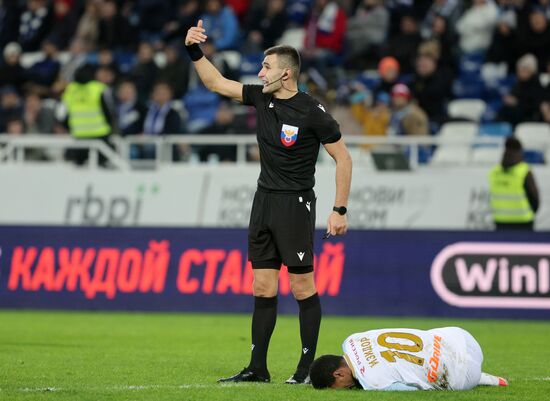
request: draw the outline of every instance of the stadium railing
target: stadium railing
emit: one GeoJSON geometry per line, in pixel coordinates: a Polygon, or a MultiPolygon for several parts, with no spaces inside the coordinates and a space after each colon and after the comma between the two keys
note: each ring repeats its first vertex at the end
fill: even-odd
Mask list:
{"type": "MultiPolygon", "coordinates": [[[[242,164],[248,162],[248,150],[257,145],[256,136],[247,134],[239,135],[168,135],[159,137],[139,136],[123,137],[113,136],[111,141],[114,146],[114,150],[102,141],[93,139],[81,140],[66,136],[38,134],[19,136],[0,134],[0,164],[25,163],[25,149],[41,149],[58,153],[50,162],[63,162],[63,150],[77,148],[90,150],[89,168],[99,167],[99,155],[105,156],[112,168],[122,170],[144,167],[153,168],[176,163],[172,158],[172,147],[182,145],[192,146],[199,145],[223,145],[236,147],[236,163],[242,164]],[[155,147],[155,155],[152,160],[131,160],[130,150],[132,145],[151,145],[155,147]]],[[[403,153],[408,160],[410,169],[415,170],[421,166],[422,152],[426,149],[454,146],[461,148],[491,147],[502,148],[505,138],[477,136],[473,138],[443,138],[435,136],[425,137],[409,137],[347,136],[345,140],[353,156],[360,154],[369,158],[371,153],[403,153]]],[[[321,151],[320,162],[326,163],[332,159],[321,151]]],[[[544,148],[550,149],[550,144],[540,144],[544,148]]],[[[362,163],[358,156],[356,162],[362,163]]]]}

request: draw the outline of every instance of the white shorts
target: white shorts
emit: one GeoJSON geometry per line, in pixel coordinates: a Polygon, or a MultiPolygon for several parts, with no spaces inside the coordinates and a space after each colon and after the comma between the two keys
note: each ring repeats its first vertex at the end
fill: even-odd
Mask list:
{"type": "Polygon", "coordinates": [[[448,344],[453,351],[449,353],[449,359],[445,361],[448,368],[448,381],[450,390],[468,390],[476,387],[479,383],[482,371],[483,355],[480,345],[470,333],[458,327],[445,327],[434,330],[441,333],[444,342],[448,344]]]}

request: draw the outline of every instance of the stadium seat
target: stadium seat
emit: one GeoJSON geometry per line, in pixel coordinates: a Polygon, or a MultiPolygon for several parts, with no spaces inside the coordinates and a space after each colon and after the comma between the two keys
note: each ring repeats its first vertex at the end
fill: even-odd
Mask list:
{"type": "Polygon", "coordinates": [[[246,54],[242,56],[240,67],[240,75],[254,75],[258,74],[262,67],[262,62],[264,58],[263,53],[256,53],[254,54],[246,54]]]}
{"type": "Polygon", "coordinates": [[[259,79],[257,75],[242,75],[239,80],[242,84],[247,85],[257,85],[261,84],[261,80],[259,79]]]}
{"type": "Polygon", "coordinates": [[[550,147],[550,127],[547,123],[525,122],[517,125],[514,134],[522,143],[524,150],[524,157],[525,161],[531,164],[545,164],[545,153],[550,147]]]}
{"type": "Polygon", "coordinates": [[[478,132],[478,124],[473,122],[450,122],[444,124],[436,135],[438,137],[444,139],[449,139],[451,140],[455,139],[473,140],[478,132]]]}
{"type": "Polygon", "coordinates": [[[215,55],[219,57],[224,60],[227,64],[232,70],[239,71],[240,69],[242,57],[240,52],[236,51],[228,50],[220,52],[215,55]]]}
{"type": "Polygon", "coordinates": [[[547,87],[550,83],[550,73],[541,73],[539,76],[539,80],[540,82],[543,87],[547,87]]]}
{"type": "Polygon", "coordinates": [[[442,145],[437,148],[431,160],[430,165],[435,166],[446,166],[461,165],[465,165],[469,162],[470,156],[470,148],[466,146],[458,146],[442,145]]]}
{"type": "Polygon", "coordinates": [[[284,31],[283,35],[277,42],[278,45],[289,45],[295,48],[300,51],[304,48],[305,28],[292,28],[284,31]]]}
{"type": "Polygon", "coordinates": [[[484,63],[481,68],[481,76],[486,86],[490,87],[494,87],[498,86],[499,80],[503,79],[507,76],[507,72],[508,68],[506,63],[484,63]]]}
{"type": "Polygon", "coordinates": [[[547,123],[529,122],[517,124],[514,134],[522,143],[525,149],[541,149],[541,147],[547,148],[546,147],[550,146],[550,127],[547,123]]]}
{"type": "Polygon", "coordinates": [[[482,136],[493,137],[506,137],[512,135],[513,130],[511,124],[503,122],[497,123],[483,123],[479,126],[479,130],[478,135],[482,136]]]}
{"type": "Polygon", "coordinates": [[[449,102],[448,107],[448,113],[449,117],[454,118],[463,118],[468,120],[477,122],[480,120],[486,109],[486,104],[483,100],[479,99],[456,99],[449,102]]]}
{"type": "Polygon", "coordinates": [[[477,165],[493,165],[497,163],[501,160],[502,154],[502,147],[479,147],[475,148],[471,151],[471,163],[477,165]]]}

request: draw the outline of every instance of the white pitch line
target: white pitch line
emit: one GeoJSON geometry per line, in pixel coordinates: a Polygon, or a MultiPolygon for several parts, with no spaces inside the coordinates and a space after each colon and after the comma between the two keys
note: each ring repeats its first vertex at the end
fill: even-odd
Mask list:
{"type": "MultiPolygon", "coordinates": [[[[192,389],[205,389],[212,388],[235,387],[250,387],[256,385],[255,383],[243,383],[233,384],[229,383],[225,384],[211,383],[213,384],[193,384],[171,385],[119,385],[100,387],[91,387],[79,388],[79,390],[98,391],[138,391],[162,389],[179,389],[183,390],[192,389]]],[[[76,388],[46,387],[40,387],[34,388],[25,387],[17,390],[21,392],[37,393],[44,392],[54,392],[76,390],[76,388]]]]}

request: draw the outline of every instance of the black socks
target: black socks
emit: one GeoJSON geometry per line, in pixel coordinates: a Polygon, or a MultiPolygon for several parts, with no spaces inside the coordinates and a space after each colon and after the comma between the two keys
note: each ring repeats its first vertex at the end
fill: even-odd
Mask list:
{"type": "Polygon", "coordinates": [[[252,349],[249,369],[260,375],[268,377],[267,362],[267,353],[270,339],[275,326],[277,315],[277,296],[268,298],[262,297],[254,297],[255,301],[252,322],[252,349]]]}
{"type": "Polygon", "coordinates": [[[301,357],[296,372],[302,375],[307,375],[311,364],[314,360],[319,332],[321,319],[321,308],[319,296],[317,293],[305,299],[297,301],[299,306],[299,312],[300,334],[302,345],[301,357]]]}

